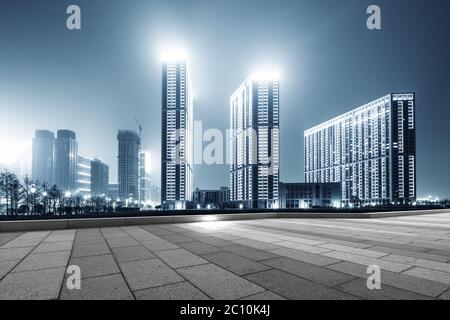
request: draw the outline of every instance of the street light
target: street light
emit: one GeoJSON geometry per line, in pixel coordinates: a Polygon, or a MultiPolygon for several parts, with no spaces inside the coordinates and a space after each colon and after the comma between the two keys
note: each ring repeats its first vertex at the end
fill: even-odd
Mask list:
{"type": "Polygon", "coordinates": [[[32,193],[33,201],[33,211],[36,211],[36,196],[35,196],[37,189],[36,190],[36,185],[33,184],[30,189],[31,195],[32,193]]]}

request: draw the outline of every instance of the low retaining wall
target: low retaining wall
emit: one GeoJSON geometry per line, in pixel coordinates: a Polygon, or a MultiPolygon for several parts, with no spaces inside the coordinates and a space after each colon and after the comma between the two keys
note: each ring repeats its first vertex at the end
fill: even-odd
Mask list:
{"type": "Polygon", "coordinates": [[[265,219],[294,218],[299,219],[365,219],[382,218],[404,216],[409,216],[450,212],[449,208],[440,210],[432,210],[410,211],[398,212],[400,211],[372,213],[313,213],[285,213],[281,212],[267,213],[256,213],[195,215],[155,216],[131,217],[103,218],[86,218],[64,219],[32,220],[0,221],[0,232],[31,231],[69,229],[107,227],[130,226],[156,224],[167,224],[199,222],[215,221],[265,219]]]}

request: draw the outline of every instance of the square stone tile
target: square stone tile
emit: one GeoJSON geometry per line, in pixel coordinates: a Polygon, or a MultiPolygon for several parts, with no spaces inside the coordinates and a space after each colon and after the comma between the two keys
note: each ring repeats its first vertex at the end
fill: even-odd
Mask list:
{"type": "Polygon", "coordinates": [[[296,300],[333,300],[356,299],[354,296],[326,287],[318,283],[298,277],[280,270],[269,270],[245,276],[245,278],[278,294],[289,299],[296,300]]]}
{"type": "Polygon", "coordinates": [[[439,296],[439,299],[446,300],[450,300],[450,290],[447,291],[443,293],[443,294],[439,296]]]}
{"type": "MultiPolygon", "coordinates": [[[[432,297],[436,297],[443,293],[450,285],[443,284],[441,283],[403,274],[394,273],[385,270],[381,270],[381,279],[382,283],[390,286],[428,296],[432,297]]],[[[367,271],[367,267],[360,265],[347,262],[344,262],[327,266],[328,269],[334,270],[365,279],[368,277],[367,271]]]]}
{"type": "Polygon", "coordinates": [[[54,268],[61,267],[66,267],[70,256],[70,251],[59,251],[61,252],[38,253],[34,253],[29,255],[23,260],[14,268],[12,272],[20,272],[34,270],[54,268]]]}
{"type": "Polygon", "coordinates": [[[25,240],[15,239],[5,244],[0,249],[13,248],[32,247],[34,247],[38,245],[41,241],[40,239],[27,239],[25,240]]]}
{"type": "Polygon", "coordinates": [[[191,242],[196,241],[196,240],[190,237],[185,236],[178,234],[172,234],[168,235],[162,234],[164,235],[160,235],[161,238],[175,244],[185,242],[191,242]]]}
{"type": "Polygon", "coordinates": [[[237,299],[261,292],[265,291],[263,288],[255,284],[224,269],[212,264],[201,265],[179,269],[177,271],[190,282],[194,284],[198,288],[214,299],[229,300],[237,299]]]}
{"type": "Polygon", "coordinates": [[[52,268],[54,269],[49,269],[30,271],[15,273],[9,273],[0,283],[0,300],[41,300],[58,299],[59,292],[63,279],[65,271],[65,268],[52,268]]]}
{"type": "Polygon", "coordinates": [[[223,247],[224,250],[228,251],[233,253],[247,258],[252,260],[257,261],[265,260],[274,258],[279,257],[279,255],[266,251],[253,248],[246,246],[241,245],[237,245],[235,246],[231,246],[223,247]]]}
{"type": "Polygon", "coordinates": [[[202,242],[196,241],[198,242],[194,242],[180,243],[178,245],[183,248],[195,254],[200,255],[208,254],[223,251],[221,248],[215,247],[202,242]]]}
{"type": "Polygon", "coordinates": [[[209,263],[206,260],[186,250],[182,249],[175,249],[171,250],[158,251],[154,253],[167,264],[174,269],[202,264],[209,263]]]}
{"type": "Polygon", "coordinates": [[[53,234],[56,232],[54,232],[42,241],[47,242],[51,242],[70,241],[74,241],[75,237],[75,233],[59,234],[53,234]]]}
{"type": "Polygon", "coordinates": [[[112,238],[107,240],[109,246],[112,248],[128,247],[137,246],[139,245],[139,242],[131,238],[112,238]]]}
{"type": "Polygon", "coordinates": [[[359,264],[367,266],[376,265],[385,270],[399,273],[408,269],[412,266],[405,264],[375,258],[371,258],[355,254],[333,251],[334,252],[323,253],[324,256],[345,261],[359,264]]]}
{"type": "Polygon", "coordinates": [[[204,258],[215,264],[240,276],[248,274],[266,270],[271,269],[271,267],[229,252],[221,252],[217,253],[205,255],[204,254],[204,258]]]}
{"type": "Polygon", "coordinates": [[[287,258],[276,258],[274,259],[267,260],[263,262],[263,263],[271,267],[287,272],[312,281],[331,287],[347,282],[355,278],[355,277],[346,274],[310,264],[294,260],[287,258]]]}
{"type": "Polygon", "coordinates": [[[75,244],[73,247],[72,253],[72,257],[75,258],[79,257],[96,256],[101,255],[110,254],[111,252],[107,244],[105,243],[93,243],[95,244],[91,244],[79,245],[75,244]]]}
{"type": "Polygon", "coordinates": [[[341,285],[337,286],[336,289],[340,290],[363,299],[374,300],[427,300],[432,298],[415,293],[403,290],[383,284],[381,284],[381,289],[379,290],[375,289],[371,290],[367,288],[366,279],[357,278],[357,279],[351,281],[341,285]]]}
{"type": "Polygon", "coordinates": [[[114,275],[110,275],[91,278],[81,280],[81,289],[79,290],[75,289],[69,290],[66,285],[63,285],[60,299],[63,300],[134,300],[134,298],[121,274],[116,274],[114,275]]]}
{"type": "Polygon", "coordinates": [[[81,273],[81,278],[89,278],[120,273],[120,271],[112,255],[108,255],[90,256],[76,258],[72,258],[69,262],[69,265],[75,265],[80,267],[81,273]]]}
{"type": "Polygon", "coordinates": [[[180,282],[182,283],[171,284],[159,287],[141,290],[135,292],[136,298],[138,300],[209,300],[210,298],[203,293],[188,282],[180,282]]]}
{"type": "Polygon", "coordinates": [[[16,266],[21,260],[6,260],[8,261],[2,260],[0,258],[0,280],[16,266]]]}
{"type": "Polygon", "coordinates": [[[410,275],[412,276],[429,280],[446,284],[450,285],[450,273],[448,273],[440,271],[427,269],[425,268],[415,267],[406,271],[402,273],[405,274],[410,275]]]}
{"type": "Polygon", "coordinates": [[[143,260],[121,263],[120,267],[129,285],[133,291],[145,289],[169,284],[173,283],[182,282],[184,279],[178,275],[178,274],[159,259],[151,259],[147,260],[143,260]]]}
{"type": "Polygon", "coordinates": [[[253,295],[240,299],[241,300],[286,300],[285,298],[270,291],[264,291],[264,292],[253,295]]]}
{"type": "Polygon", "coordinates": [[[340,262],[340,260],[322,256],[320,255],[300,251],[288,248],[281,248],[277,249],[269,250],[275,257],[281,256],[307,263],[319,266],[325,266],[333,264],[340,262]]]}
{"type": "Polygon", "coordinates": [[[75,245],[87,245],[101,243],[106,244],[106,242],[102,235],[98,236],[94,236],[78,237],[78,235],[75,239],[75,245]]]}
{"type": "Polygon", "coordinates": [[[70,251],[72,248],[73,242],[71,241],[62,241],[60,242],[43,242],[36,247],[33,251],[33,253],[58,252],[56,251],[70,251]]]}
{"type": "Polygon", "coordinates": [[[0,249],[0,261],[4,261],[22,259],[27,255],[33,250],[33,247],[25,247],[23,248],[12,248],[0,249]]]}
{"type": "Polygon", "coordinates": [[[142,241],[141,240],[141,245],[142,245],[151,251],[159,251],[164,250],[175,249],[179,248],[177,245],[173,244],[170,242],[160,239],[162,240],[142,241]]]}
{"type": "Polygon", "coordinates": [[[142,246],[135,246],[133,247],[127,247],[113,248],[112,250],[115,258],[119,263],[124,262],[143,260],[145,260],[150,259],[155,257],[156,256],[149,251],[149,250],[142,246]]]}

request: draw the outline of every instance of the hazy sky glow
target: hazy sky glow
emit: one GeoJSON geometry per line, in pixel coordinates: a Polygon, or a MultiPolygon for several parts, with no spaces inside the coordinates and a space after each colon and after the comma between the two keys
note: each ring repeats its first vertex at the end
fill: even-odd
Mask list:
{"type": "MultiPolygon", "coordinates": [[[[108,0],[38,0],[0,0],[0,146],[32,139],[35,129],[71,129],[77,132],[80,154],[89,157],[98,157],[110,165],[110,175],[114,181],[117,176],[117,129],[136,129],[134,114],[143,126],[143,147],[152,153],[152,174],[155,182],[159,183],[160,139],[161,53],[172,48],[184,48],[188,54],[195,98],[194,115],[196,120],[203,120],[203,129],[216,128],[224,131],[229,125],[229,97],[247,76],[258,70],[276,70],[280,72],[281,181],[303,181],[303,130],[391,92],[414,91],[417,99],[418,197],[431,194],[441,197],[450,197],[449,137],[450,47],[448,39],[450,4],[449,0],[419,1],[404,0],[384,1],[349,0],[281,0],[277,1],[255,0],[108,0]],[[376,3],[382,8],[382,31],[369,31],[366,27],[366,7],[376,3]],[[66,30],[66,7],[71,4],[80,5],[82,12],[82,31],[66,30]]],[[[194,187],[215,188],[228,184],[228,165],[210,166],[203,165],[194,167],[194,187]]]]}

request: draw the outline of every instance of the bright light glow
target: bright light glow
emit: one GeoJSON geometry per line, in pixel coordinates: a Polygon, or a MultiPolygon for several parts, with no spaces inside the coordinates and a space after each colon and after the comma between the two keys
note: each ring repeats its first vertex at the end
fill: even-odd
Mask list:
{"type": "Polygon", "coordinates": [[[217,216],[205,216],[201,219],[206,222],[216,221],[218,220],[217,216]]]}
{"type": "Polygon", "coordinates": [[[67,191],[66,193],[65,191],[65,197],[71,197],[71,192],[67,191]]]}
{"type": "Polygon", "coordinates": [[[144,151],[145,157],[145,173],[150,175],[152,170],[151,158],[151,154],[147,151],[144,151]]]}
{"type": "Polygon", "coordinates": [[[5,165],[10,165],[15,163],[19,161],[22,153],[22,148],[20,145],[5,141],[0,141],[0,164],[5,165]]]}
{"type": "Polygon", "coordinates": [[[163,62],[167,62],[182,61],[187,60],[187,54],[185,50],[183,49],[172,49],[174,50],[170,50],[164,51],[161,55],[161,59],[163,62]]]}
{"type": "Polygon", "coordinates": [[[279,72],[275,71],[267,72],[263,71],[265,72],[256,72],[252,74],[251,78],[255,81],[274,80],[279,80],[280,77],[279,72]]]}

